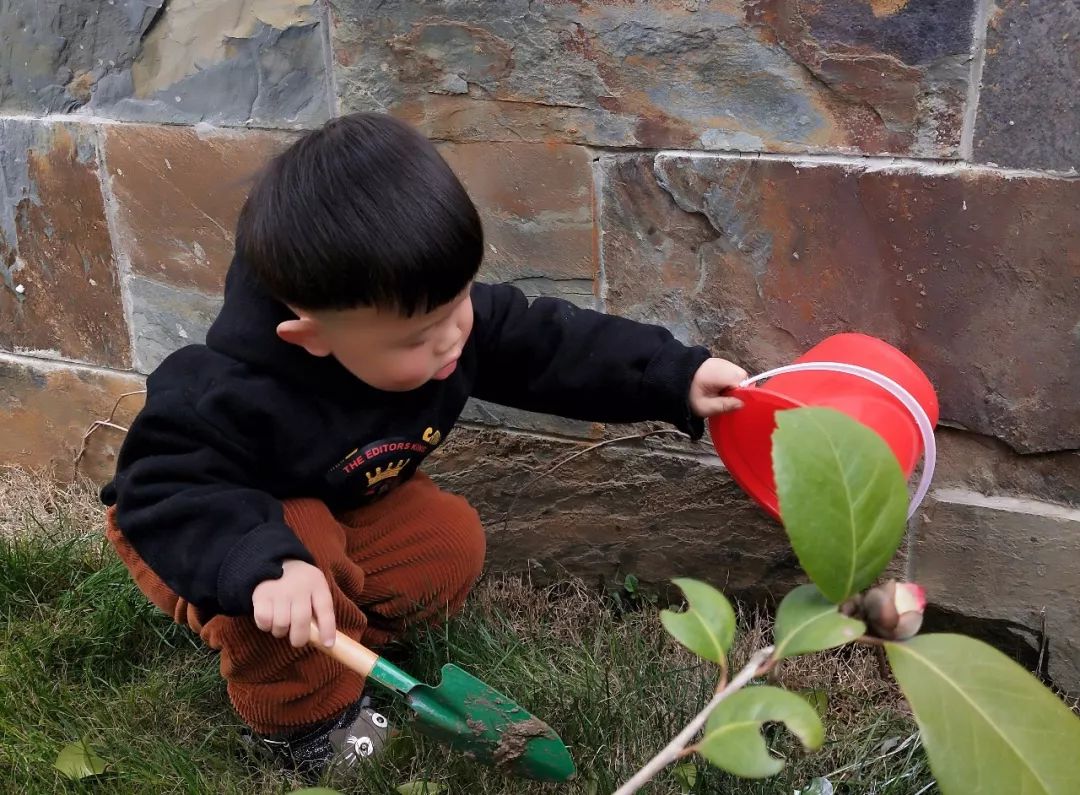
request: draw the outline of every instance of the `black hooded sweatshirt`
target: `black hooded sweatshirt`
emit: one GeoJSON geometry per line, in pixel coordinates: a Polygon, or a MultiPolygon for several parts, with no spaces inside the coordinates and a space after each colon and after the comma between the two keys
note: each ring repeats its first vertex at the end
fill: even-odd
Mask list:
{"type": "Polygon", "coordinates": [[[704,348],[684,346],[665,329],[578,308],[562,300],[542,298],[531,303],[513,286],[477,284],[472,288],[474,327],[453,375],[406,393],[381,392],[354,377],[332,357],[318,358],[276,336],[277,324],[295,315],[257,286],[244,265],[234,262],[227,278],[224,306],[202,345],[190,345],[169,356],[148,378],[146,403],[131,428],[120,453],[116,477],[101,493],[104,503],[117,506],[116,523],[141,557],[170,588],[198,608],[201,616],[251,614],[253,589],[262,581],[281,577],[283,559],[314,560],[284,521],[282,499],[320,498],[336,513],[368,504],[413,475],[425,457],[448,436],[470,396],[517,408],[597,422],[665,421],[698,438],[704,423],[691,415],[688,398],[692,376],[709,355],[704,348]]]}

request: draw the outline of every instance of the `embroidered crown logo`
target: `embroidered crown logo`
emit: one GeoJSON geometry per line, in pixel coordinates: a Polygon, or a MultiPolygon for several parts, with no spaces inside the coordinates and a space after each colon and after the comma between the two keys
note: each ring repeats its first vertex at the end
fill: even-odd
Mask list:
{"type": "Polygon", "coordinates": [[[389,464],[384,468],[378,467],[372,472],[366,472],[365,475],[369,487],[373,486],[382,481],[399,476],[408,463],[408,459],[402,459],[393,464],[389,464]]]}

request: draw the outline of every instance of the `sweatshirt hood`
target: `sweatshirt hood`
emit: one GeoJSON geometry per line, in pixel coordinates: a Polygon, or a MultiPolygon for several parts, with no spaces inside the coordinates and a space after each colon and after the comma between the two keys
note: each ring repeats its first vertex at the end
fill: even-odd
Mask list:
{"type": "Polygon", "coordinates": [[[329,383],[335,386],[346,382],[354,387],[360,382],[332,356],[322,357],[313,356],[300,347],[286,342],[277,335],[277,327],[281,322],[296,318],[295,313],[263,288],[242,260],[234,258],[227,274],[222,309],[207,333],[206,344],[208,348],[250,366],[256,370],[290,381],[296,381],[309,385],[329,383]]]}

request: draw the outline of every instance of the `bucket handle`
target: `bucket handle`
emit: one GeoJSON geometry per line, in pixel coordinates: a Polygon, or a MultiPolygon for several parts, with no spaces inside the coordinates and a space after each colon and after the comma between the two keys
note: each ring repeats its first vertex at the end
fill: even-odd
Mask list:
{"type": "Polygon", "coordinates": [[[919,428],[923,442],[923,466],[919,482],[909,505],[907,516],[910,519],[920,506],[929,490],[936,466],[936,442],[932,424],[926,412],[914,397],[897,382],[871,369],[852,364],[835,362],[805,362],[780,367],[752,377],[742,382],[739,386],[744,387],[775,376],[789,373],[811,371],[824,371],[842,373],[862,378],[881,387],[898,399],[913,416],[919,428]]]}

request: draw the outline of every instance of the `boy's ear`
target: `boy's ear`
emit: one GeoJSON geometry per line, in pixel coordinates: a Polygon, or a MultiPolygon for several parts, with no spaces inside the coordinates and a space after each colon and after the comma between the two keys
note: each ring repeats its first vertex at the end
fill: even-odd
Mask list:
{"type": "Polygon", "coordinates": [[[299,346],[313,356],[322,357],[330,355],[331,349],[323,337],[320,327],[317,321],[309,317],[301,317],[280,322],[276,330],[278,337],[287,343],[299,346]]]}

